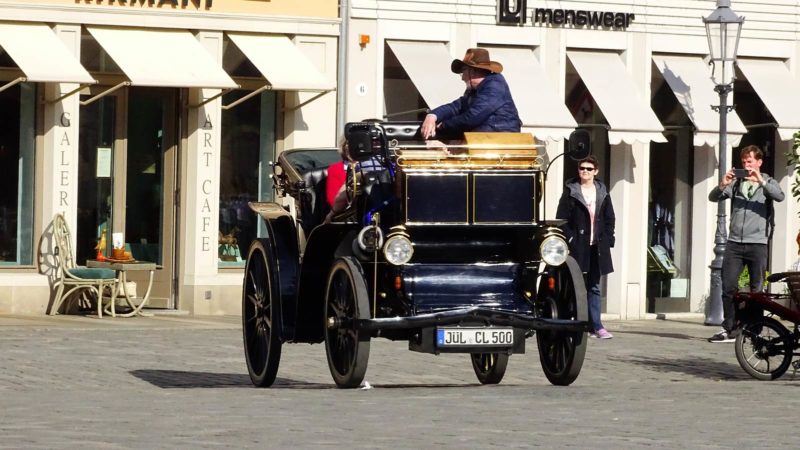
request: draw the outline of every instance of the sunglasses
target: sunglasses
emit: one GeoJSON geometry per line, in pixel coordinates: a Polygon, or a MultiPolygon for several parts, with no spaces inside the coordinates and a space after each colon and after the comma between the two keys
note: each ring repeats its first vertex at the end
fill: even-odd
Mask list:
{"type": "Polygon", "coordinates": [[[593,171],[596,169],[593,167],[580,166],[579,169],[581,171],[593,171]]]}

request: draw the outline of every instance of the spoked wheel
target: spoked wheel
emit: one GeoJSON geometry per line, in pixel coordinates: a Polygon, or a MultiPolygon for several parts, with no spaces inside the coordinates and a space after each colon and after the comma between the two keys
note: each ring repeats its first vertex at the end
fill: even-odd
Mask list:
{"type": "Polygon", "coordinates": [[[272,385],[275,380],[279,364],[282,344],[279,337],[280,321],[278,298],[273,289],[273,271],[265,244],[260,240],[255,240],[251,246],[246,266],[243,290],[242,311],[244,348],[248,370],[252,383],[259,387],[267,387],[272,385]]]}
{"type": "Polygon", "coordinates": [[[356,329],[354,319],[370,319],[369,297],[363,275],[354,258],[345,257],[337,260],[334,264],[329,275],[325,298],[325,344],[330,373],[339,388],[351,388],[359,386],[365,375],[368,362],[370,346],[370,332],[356,329]]]}
{"type": "Polygon", "coordinates": [[[735,342],[735,351],[737,359],[742,368],[754,378],[765,381],[777,379],[786,372],[792,360],[793,352],[789,331],[778,321],[769,317],[764,317],[757,320],[744,324],[735,342]]]}
{"type": "Polygon", "coordinates": [[[473,353],[471,356],[472,365],[476,375],[481,384],[498,384],[502,379],[505,373],[508,363],[509,355],[504,353],[473,353]]]}
{"type": "MultiPolygon", "coordinates": [[[[587,320],[587,305],[585,285],[579,267],[573,258],[568,257],[567,262],[557,267],[548,266],[540,283],[539,294],[543,317],[573,320],[587,320]],[[552,278],[552,282],[547,279],[552,278]]],[[[584,360],[587,343],[586,332],[539,330],[536,334],[542,368],[549,381],[555,385],[569,385],[578,377],[584,360]]]]}

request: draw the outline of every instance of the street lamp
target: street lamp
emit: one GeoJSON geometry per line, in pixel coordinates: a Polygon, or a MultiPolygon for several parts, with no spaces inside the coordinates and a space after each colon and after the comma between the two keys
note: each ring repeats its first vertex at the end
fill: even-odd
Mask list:
{"type": "MultiPolygon", "coordinates": [[[[717,8],[707,17],[703,19],[706,29],[710,55],[710,65],[712,65],[712,79],[716,85],[714,89],[719,95],[720,105],[711,107],[720,114],[719,139],[719,155],[718,182],[721,182],[727,170],[727,114],[734,106],[728,106],[727,97],[732,90],[735,77],[735,66],[739,40],[744,18],[736,15],[730,8],[731,0],[717,0],[717,8]]],[[[710,305],[705,321],[706,325],[720,325],[723,320],[721,268],[727,239],[726,222],[726,203],[720,200],[717,205],[717,226],[714,251],[715,257],[710,266],[711,272],[710,282],[711,286],[709,299],[710,305]]]]}

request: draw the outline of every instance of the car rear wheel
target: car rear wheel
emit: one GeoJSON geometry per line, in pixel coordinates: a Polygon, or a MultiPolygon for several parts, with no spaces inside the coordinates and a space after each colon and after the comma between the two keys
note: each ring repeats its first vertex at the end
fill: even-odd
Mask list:
{"type": "Polygon", "coordinates": [[[792,359],[793,353],[789,332],[784,325],[771,317],[764,317],[743,325],[735,342],[735,353],[740,366],[755,379],[767,381],[776,379],[783,375],[788,369],[792,359]]]}
{"type": "Polygon", "coordinates": [[[350,257],[336,259],[329,276],[325,297],[325,344],[328,363],[331,374],[337,386],[341,388],[353,388],[359,386],[366,374],[370,348],[370,332],[356,329],[355,320],[370,318],[369,297],[363,275],[355,259],[350,257]]]}
{"type": "Polygon", "coordinates": [[[273,269],[265,243],[260,240],[255,240],[251,246],[246,265],[243,289],[242,310],[244,350],[250,379],[255,386],[262,387],[271,386],[275,380],[279,364],[282,344],[279,337],[280,323],[279,305],[273,289],[273,269]]]}
{"type": "MultiPolygon", "coordinates": [[[[571,320],[586,320],[587,312],[586,291],[581,271],[574,259],[569,257],[566,263],[556,267],[547,266],[538,291],[539,301],[544,317],[571,320]]],[[[542,368],[548,380],[555,385],[569,385],[578,377],[584,360],[587,343],[586,331],[539,330],[536,334],[542,368]]]]}
{"type": "Polygon", "coordinates": [[[472,365],[476,375],[481,384],[498,384],[502,379],[506,371],[509,355],[505,353],[473,353],[471,356],[472,365]]]}

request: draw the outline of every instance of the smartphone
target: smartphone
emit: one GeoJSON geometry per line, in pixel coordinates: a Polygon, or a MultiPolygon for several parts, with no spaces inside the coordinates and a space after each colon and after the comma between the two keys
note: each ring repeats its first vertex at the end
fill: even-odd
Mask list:
{"type": "Polygon", "coordinates": [[[734,174],[735,178],[739,178],[741,179],[745,178],[749,176],[749,170],[747,169],[734,169],[734,174]]]}

